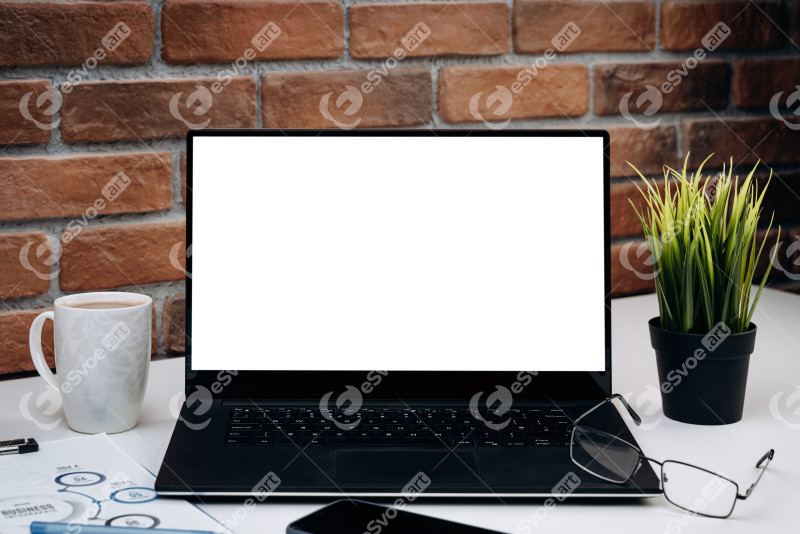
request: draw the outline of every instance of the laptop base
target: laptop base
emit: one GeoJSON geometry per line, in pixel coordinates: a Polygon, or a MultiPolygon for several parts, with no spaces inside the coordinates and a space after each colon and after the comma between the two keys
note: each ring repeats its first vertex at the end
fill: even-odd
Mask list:
{"type": "MultiPolygon", "coordinates": [[[[660,494],[659,481],[649,464],[643,465],[630,483],[623,485],[611,484],[583,471],[570,460],[569,446],[450,446],[443,442],[438,446],[378,446],[373,442],[359,446],[351,444],[339,446],[321,445],[225,446],[224,441],[233,407],[216,401],[200,423],[185,405],[177,423],[156,484],[159,495],[242,496],[280,498],[339,497],[404,498],[413,494],[414,499],[447,498],[505,499],[560,496],[579,497],[644,497],[660,494]]],[[[621,417],[616,414],[609,428],[635,443],[621,417]]],[[[567,411],[572,417],[586,407],[575,406],[567,411]]]]}

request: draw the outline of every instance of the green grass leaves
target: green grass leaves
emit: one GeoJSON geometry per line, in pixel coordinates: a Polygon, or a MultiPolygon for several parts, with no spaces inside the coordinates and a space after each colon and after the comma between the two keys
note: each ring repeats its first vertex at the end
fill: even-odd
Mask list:
{"type": "MultiPolygon", "coordinates": [[[[665,166],[663,195],[654,179],[651,183],[632,165],[646,186],[644,190],[637,185],[647,207],[640,212],[629,198],[642,226],[653,264],[661,325],[666,330],[706,334],[717,323],[722,321],[736,334],[747,330],[772,265],[771,260],[754,297],[751,292],[756,265],[764,249],[766,236],[759,245],[756,235],[763,197],[769,182],[759,194],[753,176],[758,164],[751,171],[744,181],[732,177],[732,163],[718,175],[703,177],[702,172],[708,157],[694,173],[687,174],[688,154],[681,171],[665,166]]],[[[771,218],[767,234],[772,226],[771,218]]]]}

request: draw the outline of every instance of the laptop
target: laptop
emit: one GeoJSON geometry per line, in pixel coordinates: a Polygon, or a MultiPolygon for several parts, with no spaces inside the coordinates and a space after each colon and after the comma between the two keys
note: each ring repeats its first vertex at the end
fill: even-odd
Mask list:
{"type": "MultiPolygon", "coordinates": [[[[580,473],[580,484],[569,490],[572,496],[640,497],[660,493],[658,479],[647,461],[627,485],[611,484],[581,471],[570,461],[569,434],[573,418],[611,394],[609,211],[609,137],[607,131],[527,130],[417,130],[207,130],[190,132],[187,139],[186,396],[155,484],[159,495],[246,496],[269,494],[270,499],[349,497],[481,498],[502,499],[550,496],[567,475],[580,473]]],[[[619,414],[607,422],[608,430],[636,443],[619,414]]]]}

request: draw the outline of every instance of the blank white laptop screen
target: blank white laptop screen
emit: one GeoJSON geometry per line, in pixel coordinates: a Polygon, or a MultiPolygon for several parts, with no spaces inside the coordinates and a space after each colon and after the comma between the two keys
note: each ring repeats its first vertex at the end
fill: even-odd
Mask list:
{"type": "Polygon", "coordinates": [[[493,135],[469,137],[397,136],[198,136],[193,138],[192,299],[192,370],[285,370],[512,371],[601,371],[605,369],[604,282],[603,142],[601,137],[534,137],[493,135]]]}

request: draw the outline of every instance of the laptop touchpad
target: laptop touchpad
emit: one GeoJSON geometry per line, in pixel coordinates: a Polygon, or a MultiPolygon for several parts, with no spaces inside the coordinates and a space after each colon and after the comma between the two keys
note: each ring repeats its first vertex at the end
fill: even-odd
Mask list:
{"type": "Polygon", "coordinates": [[[342,450],[334,452],[336,481],[345,484],[379,486],[385,488],[396,488],[400,493],[406,485],[417,483],[417,490],[423,490],[429,483],[424,480],[436,481],[436,487],[474,485],[479,481],[480,474],[475,454],[471,452],[463,452],[451,453],[445,450],[383,449],[385,450],[342,450]],[[422,479],[417,478],[420,474],[424,475],[422,479]]]}

